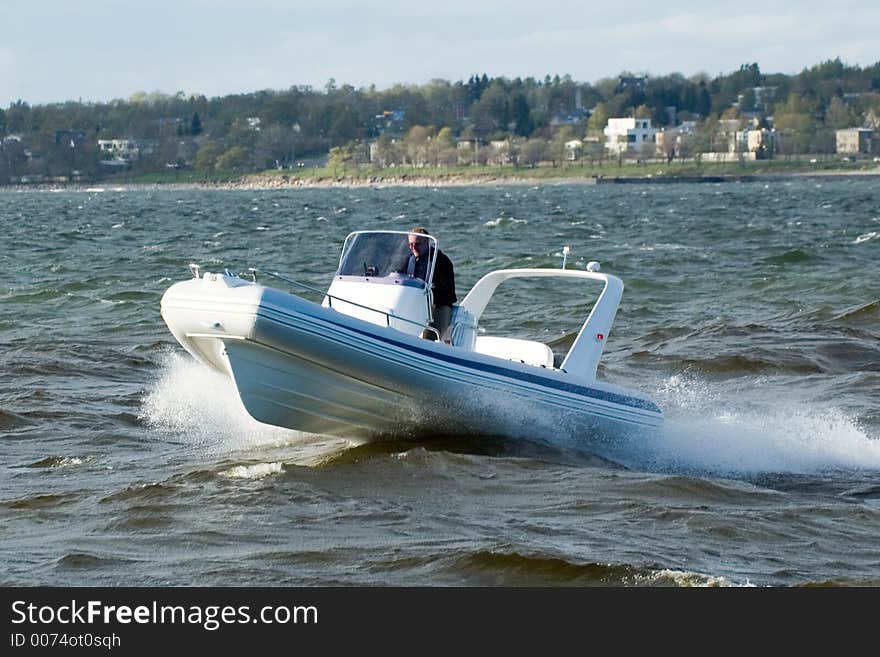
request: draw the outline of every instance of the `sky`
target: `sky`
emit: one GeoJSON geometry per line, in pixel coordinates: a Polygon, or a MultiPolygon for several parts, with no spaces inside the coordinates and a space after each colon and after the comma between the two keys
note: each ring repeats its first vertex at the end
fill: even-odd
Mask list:
{"type": "Polygon", "coordinates": [[[576,81],[593,83],[626,72],[657,76],[679,73],[688,77],[704,72],[712,77],[736,71],[742,64],[757,63],[763,73],[793,73],[838,56],[847,65],[866,67],[880,61],[880,3],[875,0],[738,1],[729,3],[698,3],[693,0],[629,0],[623,3],[561,0],[385,0],[381,1],[317,0],[0,0],[0,109],[20,99],[32,105],[69,101],[100,102],[128,98],[139,92],[215,96],[305,85],[321,90],[332,79],[338,84],[384,89],[399,84],[423,85],[435,78],[456,82],[477,73],[511,78],[569,74],[576,81]]]}

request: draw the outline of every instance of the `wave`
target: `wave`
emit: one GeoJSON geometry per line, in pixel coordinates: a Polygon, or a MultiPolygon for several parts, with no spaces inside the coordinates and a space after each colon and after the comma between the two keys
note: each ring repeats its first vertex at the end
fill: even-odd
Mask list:
{"type": "Polygon", "coordinates": [[[29,424],[29,420],[23,416],[13,412],[0,409],[0,429],[8,430],[20,427],[29,424]]]}
{"type": "Polygon", "coordinates": [[[808,308],[800,308],[775,317],[773,321],[783,324],[787,330],[794,326],[803,333],[826,334],[831,330],[833,335],[848,335],[877,337],[871,331],[876,328],[877,319],[880,314],[880,300],[876,299],[859,303],[843,309],[828,303],[808,308]]]}
{"type": "Polygon", "coordinates": [[[632,357],[644,364],[653,362],[673,371],[685,369],[706,374],[783,374],[804,375],[847,372],[855,370],[875,370],[880,352],[876,335],[870,331],[875,325],[880,302],[871,302],[842,311],[835,311],[828,307],[817,308],[806,312],[800,311],[795,315],[775,318],[768,324],[731,325],[712,323],[687,331],[675,325],[646,333],[633,348],[632,357]]]}
{"type": "Polygon", "coordinates": [[[859,322],[870,319],[875,322],[880,312],[880,300],[874,300],[869,302],[852,307],[841,311],[833,317],[834,320],[845,322],[859,322]]]}
{"type": "Polygon", "coordinates": [[[490,228],[495,228],[520,224],[528,224],[528,219],[517,219],[513,217],[506,217],[502,216],[485,222],[483,226],[490,228]]]}
{"type": "Polygon", "coordinates": [[[763,263],[781,265],[794,264],[810,262],[821,258],[802,249],[793,249],[781,254],[767,257],[762,260],[763,263]]]}
{"type": "Polygon", "coordinates": [[[8,345],[3,364],[3,374],[17,376],[54,376],[83,378],[92,375],[98,377],[118,377],[121,370],[128,371],[151,366],[152,360],[127,350],[123,350],[99,340],[92,340],[76,342],[38,339],[32,340],[22,339],[8,345]]]}
{"type": "Polygon", "coordinates": [[[161,503],[173,497],[181,492],[181,485],[164,483],[150,483],[133,486],[130,486],[120,491],[112,493],[101,498],[98,502],[103,504],[117,502],[127,502],[132,501],[161,503]]]}
{"type": "Polygon", "coordinates": [[[676,359],[679,366],[698,372],[716,374],[764,374],[768,373],[805,375],[822,373],[825,369],[806,356],[794,354],[786,354],[787,358],[783,360],[778,353],[764,357],[756,355],[748,355],[736,354],[699,359],[694,358],[676,359]]]}
{"type": "Polygon", "coordinates": [[[248,465],[239,465],[220,472],[219,475],[230,478],[257,479],[261,479],[267,476],[281,473],[283,470],[281,462],[273,462],[271,463],[260,463],[248,465]]]}
{"type": "Polygon", "coordinates": [[[230,381],[179,352],[169,351],[162,357],[156,380],[143,399],[140,418],[162,438],[213,455],[248,450],[249,464],[225,466],[222,475],[234,478],[258,478],[283,471],[284,465],[333,466],[404,452],[418,446],[426,450],[506,457],[513,456],[589,465],[611,466],[684,475],[705,474],[745,478],[772,473],[806,474],[842,470],[880,470],[880,441],[872,438],[854,415],[830,403],[818,403],[789,390],[787,398],[754,376],[738,382],[754,392],[730,389],[725,382],[709,382],[694,373],[667,378],[653,394],[667,415],[663,429],[648,435],[634,434],[596,443],[591,436],[580,436],[576,427],[568,427],[555,417],[535,417],[514,405],[502,403],[509,426],[497,424],[497,435],[516,430],[515,438],[430,433],[417,436],[379,438],[368,443],[303,433],[262,424],[247,415],[230,381]],[[536,444],[530,451],[522,446],[536,444]]]}
{"type": "Polygon", "coordinates": [[[618,564],[608,564],[591,562],[579,563],[555,556],[521,554],[516,551],[481,550],[460,555],[446,567],[459,576],[465,575],[473,584],[487,586],[628,586],[632,587],[669,586],[682,587],[731,586],[735,585],[724,578],[693,572],[618,564]]]}
{"type": "Polygon", "coordinates": [[[28,467],[33,468],[48,468],[52,469],[73,466],[81,465],[90,459],[86,458],[61,456],[52,456],[40,460],[30,464],[28,467]]]}
{"type": "MultiPolygon", "coordinates": [[[[732,480],[700,478],[673,474],[669,476],[657,476],[634,480],[630,486],[631,494],[650,499],[663,499],[668,504],[674,499],[684,500],[688,505],[707,504],[741,503],[745,495],[754,501],[758,498],[764,498],[770,501],[778,499],[778,493],[774,490],[744,482],[732,480]]],[[[660,513],[667,514],[670,510],[665,506],[658,509],[660,513]]]]}
{"type": "Polygon", "coordinates": [[[157,375],[142,399],[138,418],[168,441],[178,442],[214,455],[237,451],[263,449],[281,449],[281,455],[273,454],[273,460],[281,460],[299,465],[319,465],[340,451],[358,444],[345,439],[309,434],[264,424],[253,419],[244,408],[230,379],[199,363],[187,355],[169,349],[159,356],[157,375]]]}
{"type": "Polygon", "coordinates": [[[868,485],[864,486],[851,489],[843,492],[843,495],[862,500],[880,500],[880,485],[868,485]]]}
{"type": "Polygon", "coordinates": [[[30,510],[52,508],[73,503],[79,499],[79,495],[72,493],[62,493],[60,494],[39,494],[14,500],[3,502],[2,505],[10,509],[21,509],[30,510]]]}
{"type": "Polygon", "coordinates": [[[116,568],[128,565],[133,561],[124,558],[100,556],[84,552],[72,552],[64,555],[55,562],[55,568],[65,570],[69,569],[76,570],[90,570],[106,568],[116,568]]]}
{"type": "Polygon", "coordinates": [[[880,231],[870,231],[870,232],[860,235],[853,240],[852,244],[859,244],[875,239],[880,238],[880,231]]]}
{"type": "Polygon", "coordinates": [[[693,376],[676,376],[667,380],[655,394],[666,414],[665,427],[650,440],[629,443],[624,465],[664,472],[748,477],[770,473],[809,474],[843,471],[880,471],[880,441],[867,433],[856,417],[831,403],[821,403],[798,396],[797,391],[770,391],[759,381],[754,382],[753,394],[724,390],[718,386],[693,376]]]}

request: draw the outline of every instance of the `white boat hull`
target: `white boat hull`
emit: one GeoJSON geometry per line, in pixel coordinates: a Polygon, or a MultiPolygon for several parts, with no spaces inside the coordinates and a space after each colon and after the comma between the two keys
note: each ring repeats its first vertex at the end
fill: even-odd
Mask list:
{"type": "Polygon", "coordinates": [[[560,370],[532,366],[427,340],[352,317],[280,290],[215,274],[173,285],[162,299],[162,314],[178,341],[199,360],[232,376],[245,409],[260,422],[302,431],[355,438],[432,433],[475,433],[530,438],[543,431],[558,431],[587,436],[595,432],[640,431],[658,426],[662,420],[660,409],[640,393],[595,381],[584,381],[560,370]]]}

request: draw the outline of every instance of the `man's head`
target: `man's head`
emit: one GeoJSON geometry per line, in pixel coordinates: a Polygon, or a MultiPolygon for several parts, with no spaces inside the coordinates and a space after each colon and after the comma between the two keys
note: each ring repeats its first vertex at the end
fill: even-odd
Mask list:
{"type": "Polygon", "coordinates": [[[419,256],[423,256],[427,253],[429,241],[427,238],[420,235],[429,235],[427,229],[423,227],[418,226],[411,229],[408,239],[409,247],[412,253],[419,256]]]}

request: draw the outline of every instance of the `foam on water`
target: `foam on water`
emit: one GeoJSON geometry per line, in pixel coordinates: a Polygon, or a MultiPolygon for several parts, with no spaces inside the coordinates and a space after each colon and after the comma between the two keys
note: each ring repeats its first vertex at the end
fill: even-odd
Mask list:
{"type": "MultiPolygon", "coordinates": [[[[648,435],[631,436],[615,440],[608,453],[596,452],[628,467],[669,472],[718,474],[728,476],[749,476],[771,473],[805,474],[847,470],[880,470],[880,441],[869,435],[852,416],[830,404],[766,394],[763,386],[755,385],[756,394],[749,395],[723,390],[697,378],[674,376],[654,395],[667,416],[662,430],[648,435]]],[[[315,436],[259,423],[246,413],[230,380],[179,352],[165,353],[159,376],[143,400],[141,416],[168,437],[184,441],[213,453],[283,447],[289,448],[283,459],[312,465],[357,444],[343,439],[315,436]]],[[[559,418],[535,417],[535,410],[502,399],[492,405],[502,407],[511,424],[499,423],[497,417],[489,427],[474,427],[494,433],[509,431],[564,448],[576,448],[582,441],[576,427],[560,425],[559,418]],[[528,425],[530,437],[522,435],[523,427],[528,425]]],[[[269,474],[259,469],[232,473],[228,476],[253,478],[269,474]]]]}
{"type": "Polygon", "coordinates": [[[485,222],[484,226],[491,228],[496,228],[500,226],[506,226],[520,224],[528,224],[528,219],[519,219],[512,217],[504,217],[502,216],[485,222]]]}
{"type": "Polygon", "coordinates": [[[282,472],[282,464],[278,462],[262,463],[244,466],[244,465],[234,467],[219,473],[222,476],[230,478],[261,479],[269,475],[278,474],[282,472]]]}
{"type": "Polygon", "coordinates": [[[673,583],[679,587],[701,587],[705,588],[716,587],[716,588],[737,586],[746,587],[754,587],[754,585],[747,581],[740,584],[736,584],[723,577],[707,575],[693,572],[667,569],[663,569],[653,573],[648,577],[637,578],[645,581],[638,583],[647,585],[658,584],[662,584],[668,581],[673,583]]]}
{"type": "Polygon", "coordinates": [[[230,379],[199,363],[187,355],[174,351],[163,354],[159,375],[144,397],[140,415],[148,423],[170,439],[181,440],[212,453],[217,453],[264,448],[288,447],[285,459],[302,464],[319,461],[330,454],[353,445],[350,441],[323,438],[261,423],[253,419],[245,410],[230,379]]]}
{"type": "Polygon", "coordinates": [[[856,419],[830,404],[766,393],[765,385],[755,385],[756,394],[749,396],[734,392],[713,391],[712,383],[676,376],[667,381],[664,389],[658,392],[659,401],[666,414],[665,426],[655,439],[644,443],[644,451],[633,456],[661,470],[741,475],[772,473],[806,474],[842,470],[880,470],[880,440],[874,439],[860,427],[856,419]]]}

